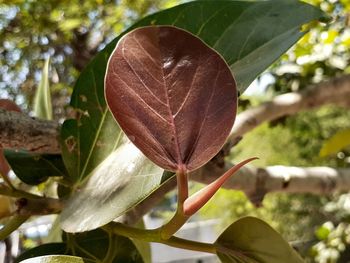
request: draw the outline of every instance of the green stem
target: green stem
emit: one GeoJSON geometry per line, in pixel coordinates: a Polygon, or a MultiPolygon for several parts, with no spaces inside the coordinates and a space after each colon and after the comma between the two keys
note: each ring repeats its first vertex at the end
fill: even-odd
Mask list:
{"type": "Polygon", "coordinates": [[[216,248],[214,244],[205,243],[188,240],[176,237],[173,236],[167,239],[163,239],[161,235],[161,228],[152,230],[139,229],[132,227],[119,223],[112,222],[103,227],[105,231],[130,238],[138,239],[149,242],[153,242],[160,243],[174,247],[191,250],[195,251],[204,252],[215,254],[216,252],[216,248]]]}
{"type": "Polygon", "coordinates": [[[185,215],[184,212],[184,203],[188,197],[188,181],[187,174],[185,170],[186,169],[179,169],[179,170],[176,174],[177,181],[178,195],[178,201],[177,210],[174,216],[164,225],[159,229],[161,229],[161,233],[162,239],[168,239],[180,229],[186,222],[189,218],[189,216],[185,215]]]}
{"type": "Polygon", "coordinates": [[[7,237],[14,231],[18,229],[20,225],[21,225],[30,217],[28,216],[24,216],[19,215],[12,217],[4,226],[4,227],[0,229],[0,240],[4,240],[7,237]]]}
{"type": "Polygon", "coordinates": [[[11,188],[3,184],[0,184],[0,195],[11,196],[11,197],[22,198],[34,199],[38,199],[45,198],[40,196],[26,192],[15,188],[11,188]]]}

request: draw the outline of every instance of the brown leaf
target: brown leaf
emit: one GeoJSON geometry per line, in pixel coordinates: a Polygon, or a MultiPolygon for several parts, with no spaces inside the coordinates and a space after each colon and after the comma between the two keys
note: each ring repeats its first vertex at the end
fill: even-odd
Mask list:
{"type": "MultiPolygon", "coordinates": [[[[0,99],[0,108],[3,109],[10,111],[22,112],[21,111],[21,110],[15,103],[10,100],[4,99],[0,99]]],[[[0,149],[0,173],[1,173],[6,176],[8,173],[10,169],[10,168],[3,154],[3,152],[1,148],[0,149]]]]}
{"type": "Polygon", "coordinates": [[[105,93],[107,102],[116,120],[132,142],[150,159],[158,165],[167,170],[176,171],[182,169],[191,171],[203,165],[213,157],[222,147],[230,131],[235,119],[237,103],[237,95],[236,84],[228,66],[221,56],[195,36],[183,30],[170,26],[149,26],[134,30],[125,35],[118,43],[109,61],[105,81],[105,93]]]}

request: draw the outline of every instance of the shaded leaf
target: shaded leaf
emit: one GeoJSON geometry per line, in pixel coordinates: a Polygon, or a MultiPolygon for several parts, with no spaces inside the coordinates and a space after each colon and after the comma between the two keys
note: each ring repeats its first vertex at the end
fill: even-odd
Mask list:
{"type": "Polygon", "coordinates": [[[31,258],[43,256],[48,255],[58,255],[63,254],[67,251],[67,247],[65,243],[50,243],[41,245],[35,247],[24,252],[19,256],[15,259],[14,263],[22,262],[23,260],[31,258]]]}
{"type": "Polygon", "coordinates": [[[61,177],[67,176],[67,172],[62,160],[62,156],[57,154],[41,154],[25,152],[21,152],[9,150],[5,150],[4,153],[7,160],[17,177],[22,181],[27,184],[32,185],[37,185],[45,181],[50,177],[54,177],[56,176],[61,177]]]}
{"type": "Polygon", "coordinates": [[[25,252],[17,258],[15,262],[23,262],[23,260],[33,258],[33,260],[40,256],[49,255],[70,255],[82,257],[84,258],[85,262],[93,262],[95,263],[100,262],[121,263],[136,262],[140,263],[143,262],[141,256],[138,252],[132,241],[127,238],[114,235],[110,235],[99,228],[98,230],[73,235],[69,234],[64,234],[63,238],[64,242],[60,243],[51,243],[42,245],[29,250],[25,252]]]}
{"type": "Polygon", "coordinates": [[[347,147],[350,146],[350,129],[347,129],[339,131],[329,139],[325,141],[320,151],[320,156],[323,157],[333,154],[335,154],[347,147]]]}
{"type": "Polygon", "coordinates": [[[132,144],[127,142],[108,157],[93,171],[91,176],[85,185],[83,185],[79,191],[73,194],[66,204],[61,215],[61,225],[64,230],[68,232],[79,232],[91,230],[108,223],[123,214],[129,209],[146,197],[159,186],[162,180],[162,169],[154,165],[132,144]]]}
{"type": "Polygon", "coordinates": [[[22,263],[85,263],[83,262],[88,263],[92,262],[94,261],[87,260],[80,257],[71,256],[55,255],[50,255],[48,256],[44,256],[27,259],[23,261],[19,262],[22,263]]]}
{"type": "Polygon", "coordinates": [[[91,259],[96,263],[96,259],[104,262],[119,263],[139,263],[143,262],[142,257],[137,250],[135,246],[132,241],[125,237],[110,234],[100,229],[95,230],[78,234],[67,234],[63,236],[63,237],[71,254],[74,251],[76,255],[91,259]]]}
{"type": "Polygon", "coordinates": [[[302,263],[304,262],[294,249],[272,228],[268,224],[257,218],[251,217],[245,217],[235,222],[226,229],[220,236],[215,243],[217,250],[217,254],[222,262],[233,263],[302,263]]]}
{"type": "Polygon", "coordinates": [[[42,118],[40,119],[52,120],[53,117],[51,99],[51,95],[49,85],[49,58],[46,59],[46,60],[43,68],[40,82],[35,93],[34,102],[33,109],[34,107],[34,113],[35,117],[42,118]]]}
{"type": "Polygon", "coordinates": [[[117,121],[132,142],[150,159],[163,168],[171,171],[184,170],[193,171],[208,162],[222,147],[232,127],[235,118],[237,105],[237,93],[235,81],[226,63],[217,53],[198,38],[187,32],[174,27],[164,26],[151,26],[136,29],[125,35],[118,43],[109,61],[105,79],[105,91],[107,103],[117,121]]]}

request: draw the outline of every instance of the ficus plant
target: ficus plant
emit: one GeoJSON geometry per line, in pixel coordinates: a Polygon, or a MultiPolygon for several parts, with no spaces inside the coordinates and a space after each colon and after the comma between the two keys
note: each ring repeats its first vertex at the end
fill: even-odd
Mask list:
{"type": "MultiPolygon", "coordinates": [[[[150,257],[145,242],[156,242],[179,248],[216,254],[222,262],[245,262],[274,263],[304,262],[285,240],[265,222],[253,217],[245,217],[233,223],[212,244],[178,238],[176,233],[218,190],[231,175],[256,157],[240,162],[214,181],[189,197],[188,184],[192,172],[209,162],[222,148],[235,120],[238,97],[255,78],[307,32],[307,27],[317,21],[325,18],[321,11],[310,5],[292,0],[270,1],[227,1],[195,1],[153,14],[141,20],[108,45],[89,63],[76,82],[70,105],[75,109],[77,118],[66,120],[60,129],[61,154],[37,154],[21,151],[6,150],[5,155],[12,169],[20,180],[30,185],[36,185],[48,179],[57,181],[57,196],[39,195],[9,187],[4,181],[1,194],[18,197],[16,210],[0,232],[0,236],[4,238],[32,215],[60,213],[55,225],[63,230],[60,242],[44,244],[26,252],[18,258],[16,262],[150,262],[150,257]],[[177,182],[177,209],[172,218],[161,227],[154,229],[145,229],[135,222],[126,219],[131,211],[175,177],[177,182]]],[[[48,96],[41,96],[46,106],[48,96]]],[[[43,86],[42,93],[48,94],[43,86]]]]}

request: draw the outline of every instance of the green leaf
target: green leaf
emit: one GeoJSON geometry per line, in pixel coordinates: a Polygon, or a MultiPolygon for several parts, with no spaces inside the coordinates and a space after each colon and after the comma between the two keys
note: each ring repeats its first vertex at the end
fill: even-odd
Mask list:
{"type": "Polygon", "coordinates": [[[44,256],[27,259],[19,263],[82,263],[86,262],[87,263],[92,262],[94,261],[87,260],[80,257],[67,256],[59,255],[51,255],[49,256],[44,256]]]}
{"type": "Polygon", "coordinates": [[[41,79],[36,91],[34,101],[34,116],[43,119],[52,120],[53,116],[52,110],[51,97],[49,85],[49,58],[47,58],[45,62],[44,66],[42,70],[42,74],[41,79]]]}
{"type": "Polygon", "coordinates": [[[106,224],[111,221],[120,216],[146,197],[160,185],[163,177],[162,174],[163,170],[152,163],[131,143],[127,142],[116,150],[101,163],[93,172],[86,184],[81,187],[79,191],[73,194],[66,204],[61,215],[61,225],[64,230],[68,232],[79,232],[91,230],[106,224]]]}
{"type": "Polygon", "coordinates": [[[339,131],[329,139],[325,141],[320,151],[320,156],[323,157],[338,153],[340,151],[348,146],[350,146],[350,129],[347,129],[339,131]]]}
{"type": "Polygon", "coordinates": [[[217,254],[222,262],[233,263],[302,263],[304,262],[294,249],[273,229],[268,224],[257,218],[251,217],[245,217],[235,222],[231,225],[223,232],[215,243],[217,250],[217,254]]]}
{"type": "MultiPolygon", "coordinates": [[[[137,27],[154,24],[161,25],[173,25],[189,31],[203,39],[208,45],[215,48],[227,61],[236,78],[239,89],[242,93],[255,78],[299,39],[306,32],[299,32],[303,24],[319,19],[325,16],[320,10],[310,5],[300,2],[288,0],[272,1],[196,1],[184,4],[146,17],[127,30],[125,33],[137,27]]],[[[116,38],[101,51],[97,55],[84,70],[77,81],[72,96],[71,105],[79,115],[77,120],[69,120],[64,123],[61,134],[61,144],[63,159],[71,178],[75,183],[77,188],[82,183],[84,179],[93,174],[92,171],[120,145],[124,135],[108,110],[104,97],[104,76],[108,59],[116,44],[122,35],[116,38]]],[[[112,205],[116,207],[130,207],[135,205],[135,201],[144,198],[145,192],[134,190],[136,197],[131,199],[120,199],[112,205]]],[[[125,184],[126,180],[119,182],[123,177],[114,177],[114,185],[125,184]]],[[[111,183],[111,179],[103,183],[111,183]]]]}
{"type": "Polygon", "coordinates": [[[22,260],[33,258],[32,260],[37,259],[37,257],[48,255],[67,255],[83,257],[85,261],[83,262],[92,262],[96,263],[100,262],[121,263],[136,262],[140,263],[143,262],[142,258],[132,241],[127,238],[110,234],[100,229],[75,235],[69,234],[64,234],[63,238],[64,242],[60,243],[51,243],[38,246],[25,252],[16,259],[14,263],[21,262],[28,262],[22,260]]]}
{"type": "Polygon", "coordinates": [[[8,150],[4,150],[5,157],[16,175],[20,180],[27,184],[32,185],[37,185],[45,181],[50,177],[54,177],[56,176],[63,177],[67,176],[67,172],[62,159],[61,155],[55,154],[40,154],[17,151],[8,150]]]}

